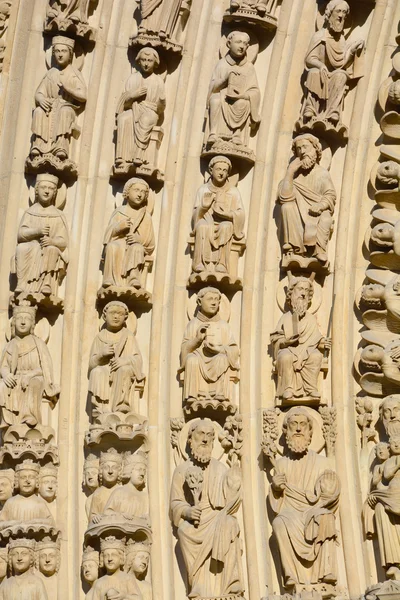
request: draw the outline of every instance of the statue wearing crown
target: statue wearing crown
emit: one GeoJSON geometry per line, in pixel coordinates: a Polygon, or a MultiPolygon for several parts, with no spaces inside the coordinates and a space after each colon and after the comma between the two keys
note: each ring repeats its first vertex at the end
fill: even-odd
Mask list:
{"type": "Polygon", "coordinates": [[[46,157],[53,166],[63,167],[61,163],[69,158],[71,137],[80,134],[76,122],[76,117],[78,112],[85,104],[87,97],[87,87],[82,75],[78,69],[72,65],[74,50],[74,40],[64,36],[55,36],[52,40],[52,52],[56,66],[49,69],[36,90],[35,97],[36,108],[33,113],[32,128],[33,133],[30,157],[33,166],[41,164],[40,158],[46,157]]]}
{"type": "Polygon", "coordinates": [[[57,401],[60,390],[54,381],[52,360],[45,342],[33,333],[35,325],[36,308],[23,303],[13,308],[13,316],[11,324],[12,338],[6,345],[0,357],[0,386],[1,428],[5,429],[10,426],[24,424],[32,428],[42,423],[42,400],[46,399],[54,405],[57,401]]]}
{"type": "Polygon", "coordinates": [[[142,596],[137,585],[135,574],[127,573],[122,570],[125,564],[125,539],[120,539],[113,536],[109,536],[100,540],[101,562],[106,570],[106,574],[95,582],[90,592],[90,596],[91,600],[123,600],[141,600],[142,596]]]}
{"type": "Polygon", "coordinates": [[[122,476],[124,480],[130,478],[124,485],[115,487],[105,507],[105,516],[120,515],[124,519],[130,520],[138,518],[142,519],[149,520],[149,504],[148,493],[146,488],[147,460],[146,453],[139,451],[126,457],[122,476]]]}
{"type": "Polygon", "coordinates": [[[9,542],[9,562],[12,576],[5,579],[0,586],[0,600],[48,600],[49,598],[44,584],[40,577],[35,570],[35,556],[36,544],[34,539],[18,538],[9,542]]]}
{"type": "Polygon", "coordinates": [[[59,178],[47,173],[37,175],[35,189],[35,203],[26,210],[19,225],[15,258],[15,271],[17,275],[17,286],[14,294],[20,299],[32,296],[36,302],[46,299],[57,303],[58,287],[66,272],[68,261],[68,226],[64,214],[54,205],[57,194],[59,178]]]}

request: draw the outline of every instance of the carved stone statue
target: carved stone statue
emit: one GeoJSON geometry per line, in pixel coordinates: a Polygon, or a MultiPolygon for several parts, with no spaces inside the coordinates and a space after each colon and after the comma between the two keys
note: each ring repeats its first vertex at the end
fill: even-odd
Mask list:
{"type": "Polygon", "coordinates": [[[278,5],[278,0],[230,0],[230,7],[224,16],[224,20],[228,22],[242,22],[244,26],[250,24],[268,28],[272,26],[277,26],[276,10],[278,5]]]}
{"type": "Polygon", "coordinates": [[[37,159],[45,159],[56,168],[63,169],[65,161],[70,158],[70,145],[71,137],[78,135],[79,129],[76,123],[77,112],[84,106],[87,98],[87,91],[86,84],[80,71],[72,65],[74,46],[74,40],[63,36],[55,36],[52,40],[53,54],[57,67],[52,67],[44,77],[36,91],[35,96],[36,107],[33,113],[32,129],[33,135],[30,156],[33,165],[39,165],[43,162],[37,159]]]}
{"type": "Polygon", "coordinates": [[[49,599],[57,597],[57,583],[55,575],[59,572],[61,558],[59,541],[52,540],[50,537],[45,537],[44,539],[37,543],[36,547],[37,557],[37,567],[42,575],[49,599]]]}
{"type": "Polygon", "coordinates": [[[285,587],[290,588],[307,584],[335,584],[337,580],[337,573],[335,513],[339,503],[340,483],[336,474],[331,468],[329,459],[316,453],[309,448],[313,431],[313,421],[304,408],[295,406],[284,416],[283,431],[286,439],[287,449],[284,456],[276,461],[269,497],[271,508],[276,515],[272,524],[273,532],[278,544],[281,560],[285,587]]]}
{"type": "Polygon", "coordinates": [[[83,485],[90,493],[89,497],[87,498],[85,506],[86,512],[87,517],[89,517],[91,504],[94,491],[99,487],[99,468],[100,470],[99,459],[95,455],[91,454],[86,457],[83,470],[83,485]]]}
{"type": "Polygon", "coordinates": [[[192,0],[140,0],[140,21],[137,38],[132,38],[132,43],[149,44],[156,47],[160,47],[177,52],[182,52],[182,44],[181,37],[184,27],[186,21],[190,11],[192,0]]]}
{"type": "Polygon", "coordinates": [[[47,8],[46,17],[46,31],[67,31],[79,36],[93,38],[93,32],[88,24],[88,16],[90,0],[50,0],[47,8]]]}
{"type": "Polygon", "coordinates": [[[244,208],[239,190],[230,184],[228,179],[232,166],[231,161],[223,156],[216,156],[209,162],[209,171],[211,176],[208,182],[202,185],[197,192],[192,219],[192,227],[194,239],[194,245],[192,269],[193,273],[202,275],[202,281],[211,273],[213,278],[222,279],[227,275],[232,278],[231,260],[232,242],[244,240],[244,231],[245,215],[244,208]]]}
{"type": "Polygon", "coordinates": [[[134,454],[129,456],[125,459],[124,474],[130,471],[130,478],[128,482],[121,486],[115,487],[105,507],[104,515],[113,515],[118,514],[123,518],[129,520],[136,518],[140,518],[148,521],[149,517],[149,505],[148,492],[146,488],[147,460],[145,453],[139,451],[134,454]]]}
{"type": "Polygon", "coordinates": [[[240,470],[237,466],[229,469],[222,463],[212,457],[215,434],[214,426],[209,419],[197,419],[190,424],[188,435],[188,443],[190,450],[190,458],[176,468],[173,477],[170,503],[171,519],[177,530],[177,534],[187,573],[190,598],[241,598],[244,591],[241,560],[240,531],[236,515],[241,503],[241,479],[240,470]]]}
{"type": "Polygon", "coordinates": [[[289,268],[292,263],[301,267],[306,268],[310,266],[329,269],[327,250],[333,224],[333,217],[336,199],[336,192],[329,172],[319,164],[322,153],[322,148],[318,139],[310,134],[304,134],[296,137],[292,146],[295,157],[289,164],[285,177],[279,186],[278,197],[282,221],[281,232],[283,257],[282,264],[283,268],[289,268]]]}
{"type": "Polygon", "coordinates": [[[44,500],[49,503],[54,501],[56,497],[57,493],[57,467],[50,463],[40,469],[39,480],[39,493],[44,500]]]}
{"type": "MultiPolygon", "coordinates": [[[[82,560],[82,575],[85,582],[89,584],[91,588],[99,576],[99,569],[100,563],[99,552],[95,551],[92,547],[88,546],[84,549],[82,560]]],[[[92,595],[88,597],[92,598],[92,595]]]]}
{"type": "Polygon", "coordinates": [[[380,407],[380,418],[383,424],[387,435],[389,439],[393,436],[400,436],[400,395],[394,394],[386,397],[383,401],[380,407]]]}
{"type": "Polygon", "coordinates": [[[313,294],[313,282],[305,277],[294,277],[289,283],[286,295],[286,299],[289,309],[281,318],[275,331],[271,335],[277,375],[277,398],[285,402],[294,402],[296,398],[318,403],[321,397],[318,387],[318,378],[322,364],[323,356],[322,352],[330,349],[331,343],[330,339],[324,338],[319,329],[316,318],[308,309],[310,307],[313,294]]]}
{"type": "Polygon", "coordinates": [[[144,600],[152,600],[152,588],[151,583],[145,580],[150,560],[150,546],[147,544],[135,542],[134,540],[128,540],[126,548],[126,571],[135,575],[138,587],[143,599],[144,600]]]}
{"type": "Polygon", "coordinates": [[[388,161],[385,161],[379,165],[376,176],[377,180],[383,187],[397,190],[399,189],[400,175],[400,164],[392,160],[388,161]]]}
{"type": "Polygon", "coordinates": [[[105,322],[105,328],[96,336],[91,349],[89,367],[89,391],[92,397],[93,415],[95,417],[104,413],[117,412],[128,413],[133,410],[130,397],[131,389],[135,382],[142,381],[145,377],[142,372],[142,357],[134,334],[127,329],[126,322],[129,313],[126,305],[122,302],[112,301],[107,304],[103,311],[103,318],[105,322]]]}
{"type": "Polygon", "coordinates": [[[68,226],[64,214],[54,204],[57,193],[58,178],[49,174],[40,174],[36,176],[35,195],[35,202],[24,214],[19,226],[15,259],[15,265],[17,277],[17,286],[14,294],[20,298],[31,296],[38,302],[45,297],[50,297],[50,301],[54,301],[58,291],[58,286],[65,274],[68,262],[68,226]]]}
{"type": "Polygon", "coordinates": [[[117,294],[121,294],[129,288],[144,288],[143,274],[147,257],[153,253],[155,246],[155,239],[152,218],[148,208],[149,185],[143,179],[132,178],[125,184],[123,194],[125,201],[123,205],[115,210],[112,215],[104,237],[105,257],[103,279],[103,288],[109,288],[117,294]]]}
{"type": "Polygon", "coordinates": [[[360,302],[363,308],[368,310],[373,309],[386,309],[388,318],[387,325],[390,330],[397,331],[397,323],[400,327],[400,275],[391,276],[388,274],[387,283],[371,283],[364,285],[361,291],[361,295],[360,302]]]}
{"type": "Polygon", "coordinates": [[[13,469],[2,469],[0,472],[0,507],[2,508],[7,500],[12,497],[14,486],[14,481],[15,475],[13,469]]]}
{"type": "Polygon", "coordinates": [[[104,512],[107,503],[116,486],[121,482],[122,468],[122,456],[114,448],[110,448],[107,452],[102,452],[100,458],[100,467],[99,478],[100,486],[94,491],[90,508],[89,522],[99,523],[104,512]]]}
{"type": "Polygon", "coordinates": [[[100,578],[95,582],[91,591],[91,600],[106,600],[119,599],[140,600],[141,596],[135,578],[132,574],[126,573],[122,570],[125,563],[125,540],[118,539],[112,536],[108,536],[100,540],[101,556],[101,561],[106,571],[106,575],[100,578]]]}
{"type": "Polygon", "coordinates": [[[59,388],[54,382],[52,359],[45,343],[38,337],[33,334],[35,323],[36,308],[24,305],[14,307],[12,323],[12,339],[6,345],[0,358],[0,403],[2,415],[1,427],[5,429],[12,425],[25,424],[32,428],[42,423],[42,399],[45,398],[53,404],[58,400],[59,388]]]}
{"type": "Polygon", "coordinates": [[[9,554],[10,568],[13,575],[9,578],[4,580],[0,586],[0,600],[51,600],[48,596],[43,582],[39,575],[35,573],[35,540],[23,538],[19,538],[9,542],[9,554]]]}
{"type": "Polygon", "coordinates": [[[350,79],[357,79],[363,76],[362,63],[364,44],[362,39],[348,44],[343,32],[346,19],[350,11],[349,4],[343,0],[331,0],[327,5],[325,11],[325,25],[312,36],[305,60],[307,75],[305,86],[307,90],[300,117],[300,124],[311,126],[316,122],[323,122],[326,129],[333,128],[337,130],[343,129],[347,134],[347,129],[341,121],[344,99],[350,79]]]}
{"type": "Polygon", "coordinates": [[[400,220],[398,210],[379,208],[372,211],[372,215],[374,222],[378,221],[378,223],[372,227],[370,237],[371,262],[376,266],[386,268],[393,270],[399,270],[400,266],[400,220]]]}
{"type": "Polygon", "coordinates": [[[125,86],[125,90],[119,101],[117,109],[117,134],[115,168],[116,172],[127,173],[132,170],[141,173],[140,168],[143,164],[150,175],[155,171],[157,166],[155,162],[156,152],[152,146],[154,128],[157,126],[165,110],[166,100],[165,86],[163,78],[154,71],[159,67],[160,61],[157,51],[151,48],[143,48],[138,53],[136,57],[137,68],[128,79],[125,86]]]}
{"type": "Polygon", "coordinates": [[[8,569],[8,547],[4,548],[0,548],[0,583],[4,580],[7,575],[8,569]]]}
{"type": "Polygon", "coordinates": [[[248,61],[247,54],[250,38],[246,32],[234,31],[228,34],[227,41],[228,53],[217,64],[213,73],[209,89],[208,100],[208,125],[206,131],[204,151],[227,153],[253,159],[253,155],[248,146],[250,131],[260,121],[259,110],[261,96],[254,65],[248,61]]]}
{"type": "Polygon", "coordinates": [[[8,25],[12,4],[12,0],[4,0],[0,2],[0,73],[2,72],[3,68],[4,52],[5,54],[8,25]]]}
{"type": "Polygon", "coordinates": [[[229,404],[231,399],[231,383],[230,379],[231,371],[238,372],[239,368],[239,349],[233,337],[229,324],[220,318],[219,311],[221,299],[221,293],[215,288],[207,287],[200,290],[197,296],[197,313],[187,326],[185,332],[180,354],[181,367],[184,372],[184,399],[189,408],[193,403],[203,404],[216,408],[222,403],[229,404]]]}

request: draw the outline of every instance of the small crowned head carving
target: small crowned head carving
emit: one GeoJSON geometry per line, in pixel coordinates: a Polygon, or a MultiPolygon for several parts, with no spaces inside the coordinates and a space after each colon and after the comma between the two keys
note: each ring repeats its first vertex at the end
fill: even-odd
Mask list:
{"type": "Polygon", "coordinates": [[[99,484],[99,471],[100,467],[99,460],[94,454],[90,454],[86,457],[83,469],[83,486],[87,487],[91,491],[96,489],[99,484]]]}
{"type": "Polygon", "coordinates": [[[211,287],[205,287],[198,292],[197,297],[197,302],[200,312],[205,316],[209,318],[213,317],[218,313],[221,300],[221,292],[217,288],[211,287]]]}
{"type": "Polygon", "coordinates": [[[396,435],[400,435],[400,395],[394,394],[386,397],[383,401],[380,406],[380,417],[382,421],[385,428],[387,434],[390,438],[396,435]]]}
{"type": "Polygon", "coordinates": [[[39,492],[42,497],[48,502],[52,502],[55,498],[57,493],[57,467],[52,464],[48,464],[40,469],[39,480],[39,492]]]}
{"type": "Polygon", "coordinates": [[[15,473],[15,479],[14,483],[15,491],[20,493],[23,496],[29,497],[37,491],[39,487],[39,478],[40,466],[31,459],[27,459],[16,466],[15,473]]]}
{"type": "Polygon", "coordinates": [[[384,285],[371,283],[370,284],[364,285],[361,291],[361,301],[364,305],[368,306],[372,306],[376,307],[381,305],[383,299],[384,291],[384,285]]]}
{"type": "Polygon", "coordinates": [[[150,546],[147,544],[136,542],[133,540],[128,540],[126,548],[126,557],[127,571],[133,573],[137,579],[144,579],[148,569],[150,558],[150,546]]]}
{"type": "Polygon", "coordinates": [[[120,331],[126,324],[129,313],[128,307],[123,302],[117,301],[112,301],[107,303],[103,310],[102,317],[106,324],[106,328],[110,331],[120,331]]]}
{"type": "Polygon", "coordinates": [[[11,331],[12,337],[18,336],[19,337],[25,337],[26,335],[33,334],[35,326],[37,308],[36,306],[32,306],[26,301],[21,301],[19,304],[14,306],[13,311],[13,315],[11,323],[11,331]]]}
{"type": "Polygon", "coordinates": [[[59,67],[64,68],[72,62],[73,54],[74,50],[75,42],[74,40],[65,36],[54,36],[52,40],[52,51],[56,62],[59,67]]]}
{"type": "Polygon", "coordinates": [[[238,31],[231,31],[227,37],[227,41],[226,43],[230,54],[233,58],[237,60],[243,59],[246,55],[250,42],[250,36],[246,32],[238,31]]]}
{"type": "Polygon", "coordinates": [[[371,241],[377,246],[385,248],[389,248],[393,246],[394,238],[394,226],[389,223],[380,223],[373,227],[371,234],[371,241]]]}
{"type": "Polygon", "coordinates": [[[34,566],[35,562],[35,555],[36,543],[34,539],[21,538],[9,541],[9,569],[14,574],[19,575],[24,573],[34,566]]]}
{"type": "Polygon", "coordinates": [[[213,184],[217,186],[221,186],[225,184],[227,180],[232,169],[232,164],[229,158],[222,155],[219,155],[212,158],[209,163],[208,168],[213,184]]]}
{"type": "Polygon", "coordinates": [[[336,33],[340,33],[344,30],[345,21],[350,11],[350,7],[348,3],[344,0],[331,0],[327,5],[325,11],[325,19],[328,27],[331,32],[336,33]]]}
{"type": "Polygon", "coordinates": [[[297,313],[300,317],[304,316],[311,304],[314,291],[313,281],[305,277],[289,277],[289,284],[286,293],[286,301],[292,312],[297,313]]]}
{"type": "Polygon", "coordinates": [[[400,455],[400,434],[398,435],[394,435],[390,437],[389,444],[390,453],[393,457],[394,456],[400,455]]]}
{"type": "Polygon", "coordinates": [[[92,547],[88,546],[84,550],[82,558],[82,575],[85,581],[91,585],[97,580],[99,575],[100,557],[99,552],[95,551],[92,547]]]}
{"type": "Polygon", "coordinates": [[[292,148],[293,152],[301,161],[301,166],[303,170],[307,171],[311,170],[314,166],[320,162],[322,155],[322,145],[317,137],[309,133],[305,133],[295,137],[292,143],[292,148]]]}
{"type": "Polygon", "coordinates": [[[215,437],[215,430],[212,421],[209,419],[199,419],[192,422],[189,428],[188,435],[188,443],[191,456],[195,462],[202,464],[208,464],[211,460],[215,437]]]}
{"type": "Polygon", "coordinates": [[[100,540],[100,547],[101,551],[100,562],[100,567],[104,566],[108,574],[114,573],[123,567],[125,563],[125,538],[120,539],[114,536],[109,536],[100,540]]]}
{"type": "Polygon", "coordinates": [[[12,495],[14,487],[14,477],[15,477],[13,469],[4,469],[0,471],[0,503],[6,502],[12,495]]]}
{"type": "Polygon", "coordinates": [[[131,454],[125,456],[123,472],[122,476],[124,480],[129,479],[134,486],[139,489],[143,489],[146,483],[147,468],[148,462],[146,454],[142,451],[138,451],[137,453],[131,454]]]}
{"type": "Polygon", "coordinates": [[[160,60],[158,52],[154,48],[145,47],[140,50],[136,56],[136,62],[144,75],[153,73],[160,65],[160,60]]]}
{"type": "Polygon", "coordinates": [[[38,174],[36,178],[35,189],[35,201],[39,202],[43,206],[48,206],[54,203],[55,199],[56,199],[59,181],[58,177],[50,174],[44,173],[46,174],[38,174]]]}
{"type": "Polygon", "coordinates": [[[111,448],[105,452],[101,452],[100,459],[100,468],[99,477],[100,485],[103,485],[107,487],[112,487],[121,481],[122,469],[122,457],[115,448],[111,448]]]}
{"type": "Polygon", "coordinates": [[[44,576],[49,577],[59,572],[60,564],[60,545],[59,541],[53,540],[49,537],[45,537],[42,541],[38,542],[36,547],[37,555],[37,567],[44,576]]]}
{"type": "Polygon", "coordinates": [[[306,453],[311,443],[313,431],[313,421],[306,410],[301,407],[294,407],[288,411],[284,419],[282,428],[286,439],[286,443],[290,451],[296,454],[302,454],[306,453]]]}

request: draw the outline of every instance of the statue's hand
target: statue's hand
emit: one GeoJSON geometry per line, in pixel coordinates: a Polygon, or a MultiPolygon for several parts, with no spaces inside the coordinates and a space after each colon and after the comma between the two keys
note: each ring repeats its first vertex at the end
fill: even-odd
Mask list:
{"type": "Polygon", "coordinates": [[[302,162],[300,158],[296,156],[289,164],[288,169],[288,173],[293,174],[297,173],[300,169],[302,164],[302,162]]]}
{"type": "Polygon", "coordinates": [[[206,336],[207,330],[209,326],[208,324],[203,324],[198,330],[195,339],[195,341],[197,345],[197,347],[199,346],[203,343],[206,336]]]}
{"type": "Polygon", "coordinates": [[[121,358],[113,358],[110,362],[111,372],[117,371],[119,369],[127,364],[125,360],[121,358]]]}
{"type": "Polygon", "coordinates": [[[292,346],[297,346],[299,342],[299,335],[297,334],[285,339],[281,346],[282,347],[284,348],[292,346]]]}
{"type": "Polygon", "coordinates": [[[41,236],[49,236],[50,232],[50,227],[49,225],[45,225],[40,231],[41,231],[41,236]]]}
{"type": "Polygon", "coordinates": [[[358,51],[363,49],[365,45],[365,41],[363,40],[359,40],[351,44],[350,49],[351,54],[355,55],[358,51]]]}
{"type": "Polygon", "coordinates": [[[146,97],[147,93],[147,88],[145,87],[141,87],[140,89],[135,92],[132,96],[132,99],[135,100],[146,97]]]}
{"type": "Polygon", "coordinates": [[[331,338],[326,338],[328,337],[321,339],[321,344],[322,350],[326,350],[329,353],[331,350],[332,345],[332,341],[331,338]]]}
{"type": "Polygon", "coordinates": [[[370,494],[367,499],[367,502],[370,507],[370,508],[375,509],[377,502],[377,498],[373,495],[370,494]]]}
{"type": "Polygon", "coordinates": [[[54,241],[51,237],[47,236],[42,236],[40,240],[40,246],[42,247],[46,247],[54,245],[54,241]]]}
{"type": "Polygon", "coordinates": [[[10,374],[6,376],[3,380],[4,380],[5,384],[8,388],[15,388],[15,387],[17,384],[17,378],[13,375],[10,372],[10,374]]]}
{"type": "Polygon", "coordinates": [[[103,352],[103,356],[106,357],[114,356],[115,351],[114,348],[113,344],[107,344],[103,352]]]}
{"type": "Polygon", "coordinates": [[[321,478],[320,484],[321,488],[321,493],[326,496],[332,496],[335,491],[337,483],[337,476],[335,472],[331,470],[326,470],[321,478]]]}
{"type": "Polygon", "coordinates": [[[102,519],[102,515],[95,514],[94,516],[93,514],[92,521],[91,519],[92,524],[96,524],[100,523],[101,519],[102,519]]]}
{"type": "Polygon", "coordinates": [[[121,232],[129,231],[130,227],[130,219],[128,218],[124,219],[119,223],[118,230],[121,232]]]}
{"type": "Polygon", "coordinates": [[[39,106],[46,112],[50,112],[50,111],[52,108],[53,100],[51,99],[44,98],[40,98],[39,102],[39,106]]]}
{"type": "Polygon", "coordinates": [[[195,507],[191,507],[185,508],[182,514],[183,518],[188,521],[198,522],[200,521],[201,513],[202,512],[201,508],[194,506],[195,507]]]}
{"type": "Polygon", "coordinates": [[[135,234],[131,234],[131,233],[126,236],[126,240],[129,245],[133,245],[136,241],[136,239],[135,234]]]}
{"type": "Polygon", "coordinates": [[[279,473],[273,476],[271,485],[273,490],[277,492],[281,492],[284,490],[286,483],[286,475],[283,473],[279,473]]]}
{"type": "Polygon", "coordinates": [[[314,206],[315,207],[309,208],[309,210],[308,211],[311,216],[317,216],[322,215],[320,214],[326,210],[325,204],[319,203],[314,206]]]}

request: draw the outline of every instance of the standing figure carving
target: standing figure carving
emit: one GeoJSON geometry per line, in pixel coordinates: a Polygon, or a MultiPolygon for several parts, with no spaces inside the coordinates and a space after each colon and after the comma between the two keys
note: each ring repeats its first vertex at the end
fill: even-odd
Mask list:
{"type": "MultiPolygon", "coordinates": [[[[175,52],[182,52],[181,37],[185,22],[189,14],[193,0],[140,0],[140,21],[137,39],[138,43],[148,43],[154,46],[159,46],[175,52]]],[[[135,38],[132,38],[132,42],[135,43],[135,38]]]]}
{"type": "Polygon", "coordinates": [[[122,456],[113,447],[100,455],[100,464],[99,481],[100,485],[93,493],[89,516],[89,521],[95,524],[99,523],[104,513],[105,507],[116,486],[121,483],[122,469],[122,456]]]}
{"type": "Polygon", "coordinates": [[[236,515],[241,503],[241,480],[240,469],[236,466],[229,469],[222,463],[212,457],[215,435],[213,423],[208,419],[198,419],[191,423],[188,432],[189,458],[175,469],[172,482],[170,503],[171,519],[177,530],[177,534],[187,573],[189,598],[219,599],[228,597],[231,599],[242,598],[244,591],[241,558],[240,530],[236,515]],[[197,486],[193,486],[193,479],[197,479],[197,486]]]}
{"type": "Polygon", "coordinates": [[[91,395],[92,409],[92,416],[96,418],[105,413],[112,413],[116,412],[129,413],[133,411],[131,396],[132,386],[137,382],[143,381],[145,377],[142,372],[142,357],[134,334],[127,329],[126,323],[129,313],[127,306],[123,303],[118,301],[111,301],[105,307],[102,315],[105,322],[105,326],[96,337],[91,347],[89,366],[89,391],[91,395]]]}
{"type": "Polygon", "coordinates": [[[46,399],[53,404],[57,402],[60,390],[54,381],[52,359],[45,342],[33,334],[35,325],[36,307],[22,305],[13,307],[12,330],[12,339],[6,345],[0,358],[0,387],[1,427],[5,429],[13,425],[25,424],[32,428],[42,423],[42,400],[46,399]]]}
{"type": "Polygon", "coordinates": [[[4,580],[0,586],[0,600],[51,600],[48,595],[44,584],[40,576],[36,573],[35,566],[35,539],[18,538],[9,542],[9,558],[10,568],[12,576],[4,580]]]}
{"type": "Polygon", "coordinates": [[[230,183],[228,178],[232,167],[231,161],[223,156],[216,156],[209,162],[209,171],[211,176],[208,182],[202,185],[197,192],[192,219],[192,229],[194,237],[194,244],[192,270],[194,279],[197,273],[201,275],[203,280],[211,273],[213,278],[221,279],[227,276],[233,277],[231,265],[232,245],[235,241],[244,243],[244,233],[245,213],[244,208],[239,190],[230,183]]]}
{"type": "Polygon", "coordinates": [[[231,410],[231,374],[239,372],[239,349],[233,337],[229,324],[221,318],[219,313],[221,298],[221,293],[216,288],[206,287],[197,294],[197,311],[195,316],[186,327],[180,355],[181,367],[184,372],[184,398],[186,405],[185,411],[207,406],[216,409],[231,410]]]}
{"type": "Polygon", "coordinates": [[[148,175],[152,175],[156,168],[155,164],[158,147],[161,139],[157,142],[155,138],[155,129],[162,117],[165,109],[166,101],[165,85],[163,78],[155,73],[160,64],[160,60],[157,51],[151,48],[143,48],[138,53],[136,57],[137,68],[128,79],[125,86],[125,90],[119,101],[117,109],[117,133],[115,167],[115,172],[126,173],[132,171],[140,173],[140,168],[144,166],[148,175]]]}
{"type": "Polygon", "coordinates": [[[64,164],[70,157],[70,145],[71,137],[79,135],[79,129],[76,122],[77,113],[85,104],[87,97],[87,91],[86,84],[80,71],[72,65],[74,49],[74,40],[63,36],[55,36],[52,40],[53,55],[56,63],[56,67],[52,67],[44,77],[36,91],[35,96],[36,107],[33,113],[32,129],[33,135],[30,156],[33,166],[41,164],[46,159],[53,167],[61,169],[65,166],[72,169],[73,163],[64,164]]]}
{"type": "Polygon", "coordinates": [[[322,269],[329,269],[327,250],[333,224],[333,217],[336,200],[336,194],[333,182],[328,171],[319,164],[322,156],[322,148],[318,138],[310,134],[304,134],[296,137],[293,142],[294,159],[289,163],[285,177],[279,186],[278,197],[282,223],[281,227],[282,247],[283,255],[282,264],[283,268],[290,268],[291,264],[305,268],[310,267],[322,269]]]}
{"type": "Polygon", "coordinates": [[[294,277],[289,280],[286,298],[289,309],[281,318],[275,331],[271,334],[271,338],[277,375],[277,399],[281,402],[290,403],[298,399],[318,403],[321,397],[321,393],[318,389],[318,377],[321,369],[323,358],[322,352],[330,349],[331,344],[330,339],[324,338],[319,329],[316,318],[309,310],[314,292],[312,280],[302,277],[294,277]]]}
{"type": "Polygon", "coordinates": [[[217,63],[212,76],[208,96],[208,123],[205,140],[204,151],[227,153],[253,160],[253,153],[248,147],[250,129],[260,122],[259,109],[261,96],[254,66],[248,59],[247,52],[250,42],[250,37],[246,32],[234,31],[228,34],[227,41],[228,53],[217,63]]]}
{"type": "Polygon", "coordinates": [[[57,193],[58,178],[49,174],[40,174],[36,176],[35,195],[35,202],[24,214],[19,226],[15,259],[15,268],[17,276],[17,286],[14,294],[20,298],[30,296],[39,302],[45,297],[54,302],[62,302],[57,299],[58,287],[65,274],[68,263],[68,226],[64,213],[54,206],[57,193]]]}
{"type": "Polygon", "coordinates": [[[336,553],[337,533],[335,525],[335,513],[338,506],[340,490],[340,483],[336,474],[331,468],[329,459],[314,452],[310,447],[313,431],[313,420],[303,407],[294,407],[284,416],[283,431],[286,439],[287,451],[284,456],[276,461],[269,497],[271,507],[276,516],[272,523],[273,533],[277,541],[283,570],[284,586],[288,588],[313,584],[335,584],[337,580],[337,560],[336,553]]]}
{"type": "Polygon", "coordinates": [[[112,215],[104,237],[105,257],[103,279],[103,288],[112,288],[117,293],[123,293],[128,288],[141,289],[144,285],[143,277],[146,260],[153,252],[155,247],[155,239],[151,213],[148,208],[149,185],[143,179],[133,178],[124,185],[123,196],[125,201],[123,205],[115,210],[112,215]]]}
{"type": "Polygon", "coordinates": [[[349,4],[343,0],[331,0],[327,5],[325,11],[325,25],[312,36],[305,60],[307,71],[306,86],[306,95],[301,112],[299,125],[312,127],[315,122],[322,122],[327,130],[333,128],[338,131],[342,129],[347,135],[347,129],[341,121],[344,99],[348,89],[348,83],[350,79],[357,79],[363,76],[362,67],[364,44],[363,39],[348,43],[343,33],[346,19],[350,11],[349,4]]]}

